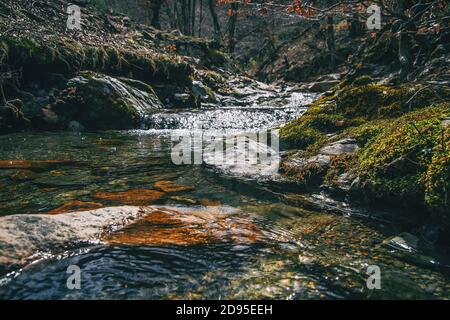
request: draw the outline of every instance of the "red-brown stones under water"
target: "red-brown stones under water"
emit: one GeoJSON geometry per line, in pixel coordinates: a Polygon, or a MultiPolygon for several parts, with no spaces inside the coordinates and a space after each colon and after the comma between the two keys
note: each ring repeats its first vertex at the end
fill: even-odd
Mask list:
{"type": "Polygon", "coordinates": [[[128,205],[145,205],[150,204],[155,201],[160,199],[166,194],[160,191],[145,189],[133,189],[128,191],[118,192],[113,192],[111,193],[107,192],[103,192],[95,194],[94,197],[95,198],[103,200],[113,201],[128,205]]]}
{"type": "Polygon", "coordinates": [[[195,190],[195,187],[191,186],[181,185],[175,184],[174,182],[165,180],[157,181],[154,185],[154,187],[161,190],[165,192],[173,192],[190,191],[195,190]]]}
{"type": "Polygon", "coordinates": [[[155,209],[143,218],[127,226],[120,230],[104,236],[102,240],[109,244],[118,245],[194,245],[212,243],[234,242],[235,243],[253,243],[262,241],[264,236],[262,230],[250,219],[237,216],[219,207],[210,207],[207,209],[189,209],[181,210],[163,207],[155,209]]]}
{"type": "Polygon", "coordinates": [[[47,212],[47,214],[54,215],[65,213],[76,212],[82,212],[100,208],[105,206],[101,203],[95,202],[73,201],[70,201],[59,207],[47,212]]]}

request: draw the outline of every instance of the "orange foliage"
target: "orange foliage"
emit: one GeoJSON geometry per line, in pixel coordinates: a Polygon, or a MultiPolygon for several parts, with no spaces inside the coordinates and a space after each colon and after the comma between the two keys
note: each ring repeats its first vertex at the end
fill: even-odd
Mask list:
{"type": "Polygon", "coordinates": [[[167,45],[166,47],[166,51],[168,51],[170,53],[175,53],[177,52],[177,48],[176,44],[171,44],[173,45],[167,45]]]}
{"type": "MultiPolygon", "coordinates": [[[[284,6],[286,11],[290,13],[297,14],[306,17],[312,17],[317,15],[317,10],[309,5],[305,5],[302,0],[293,0],[291,4],[284,6]]],[[[246,7],[252,0],[217,0],[217,5],[228,5],[232,3],[239,3],[241,7],[246,7]]],[[[243,16],[244,12],[241,8],[237,10],[233,10],[232,8],[228,8],[227,15],[231,17],[237,14],[239,16],[243,16]]],[[[263,4],[258,7],[258,14],[265,15],[269,13],[267,9],[263,4]]],[[[247,15],[252,15],[253,13],[251,9],[247,9],[245,12],[247,15]]],[[[267,5],[269,8],[272,4],[272,1],[267,1],[267,5]]]]}

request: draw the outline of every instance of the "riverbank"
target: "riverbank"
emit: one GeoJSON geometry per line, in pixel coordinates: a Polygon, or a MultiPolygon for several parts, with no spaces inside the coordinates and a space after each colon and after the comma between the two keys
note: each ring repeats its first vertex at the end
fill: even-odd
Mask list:
{"type": "Polygon", "coordinates": [[[136,24],[125,17],[105,14],[90,6],[81,6],[83,21],[80,31],[66,29],[67,13],[67,1],[59,0],[53,2],[39,1],[32,3],[21,1],[0,4],[0,26],[1,34],[0,49],[3,97],[5,106],[0,110],[0,133],[13,132],[30,129],[46,130],[84,128],[92,130],[107,129],[127,129],[141,127],[146,115],[157,111],[163,104],[167,108],[199,107],[203,103],[215,102],[213,90],[225,85],[225,79],[234,68],[228,56],[216,48],[212,41],[184,36],[176,32],[164,32],[148,26],[136,24]]]}
{"type": "Polygon", "coordinates": [[[333,193],[348,196],[353,200],[367,203],[388,205],[405,210],[412,220],[424,224],[430,223],[438,226],[446,235],[449,229],[450,153],[450,129],[449,125],[450,107],[450,92],[449,87],[437,84],[411,83],[395,86],[388,86],[374,82],[368,77],[362,77],[349,84],[343,83],[314,102],[301,118],[290,123],[281,129],[281,139],[287,149],[292,149],[282,162],[282,169],[285,175],[301,184],[306,189],[321,187],[333,193]]]}

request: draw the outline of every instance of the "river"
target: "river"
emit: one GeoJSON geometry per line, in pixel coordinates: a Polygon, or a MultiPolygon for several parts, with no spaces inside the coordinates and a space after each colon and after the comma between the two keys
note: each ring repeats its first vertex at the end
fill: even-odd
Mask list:
{"type": "Polygon", "coordinates": [[[160,190],[159,196],[147,204],[173,210],[164,212],[143,226],[132,227],[123,235],[89,245],[82,244],[77,248],[39,253],[33,263],[0,276],[0,298],[7,299],[242,299],[439,298],[450,298],[450,276],[447,257],[433,248],[402,243],[400,235],[409,234],[411,227],[384,214],[330,199],[322,193],[302,195],[291,185],[238,173],[231,174],[206,165],[175,165],[171,158],[171,133],[203,129],[226,133],[259,130],[276,127],[301,115],[314,95],[272,90],[264,87],[228,101],[226,107],[195,110],[168,110],[149,116],[150,128],[133,131],[20,133],[0,136],[0,215],[60,213],[78,206],[104,207],[122,205],[144,205],[145,199],[136,202],[132,194],[116,198],[108,196],[132,190],[160,190]],[[66,285],[67,267],[75,264],[81,268],[81,290],[69,290],[66,285]],[[367,287],[369,265],[380,269],[381,288],[372,290],[367,287]],[[301,205],[304,198],[324,206],[323,210],[301,205]],[[172,213],[183,215],[183,219],[167,218],[172,213]],[[199,214],[191,214],[192,209],[203,212],[198,223],[199,214]]]}

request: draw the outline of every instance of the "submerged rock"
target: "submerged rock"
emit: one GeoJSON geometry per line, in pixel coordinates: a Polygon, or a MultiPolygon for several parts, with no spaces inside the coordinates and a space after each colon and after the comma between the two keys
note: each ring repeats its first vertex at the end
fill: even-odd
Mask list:
{"type": "Polygon", "coordinates": [[[62,92],[55,102],[43,110],[43,119],[50,124],[79,131],[85,128],[90,129],[128,129],[138,127],[148,115],[164,107],[150,86],[140,81],[124,78],[115,78],[98,73],[90,72],[82,72],[81,75],[68,81],[66,90],[62,92]]]}
{"type": "Polygon", "coordinates": [[[109,244],[120,245],[192,245],[212,243],[235,242],[240,244],[245,243],[252,243],[260,241],[263,236],[263,232],[250,220],[236,216],[236,210],[222,207],[196,208],[191,209],[181,208],[155,207],[151,212],[144,217],[122,229],[105,236],[101,239],[109,244]]]}
{"type": "Polygon", "coordinates": [[[173,192],[190,191],[195,190],[195,186],[179,185],[177,184],[172,181],[162,180],[155,183],[154,186],[164,192],[173,192]]]}
{"type": "MultiPolygon", "coordinates": [[[[0,217],[0,268],[4,270],[23,265],[34,259],[41,253],[58,253],[88,243],[102,242],[115,245],[192,245],[204,243],[234,242],[239,243],[251,243],[261,241],[266,233],[256,225],[251,218],[237,215],[238,211],[232,208],[217,206],[210,207],[176,208],[161,206],[138,207],[124,206],[104,208],[91,211],[56,214],[47,214],[17,215],[0,217]]],[[[84,203],[73,203],[69,205],[87,205],[84,203]]],[[[91,207],[96,204],[88,203],[91,207]]]]}
{"type": "Polygon", "coordinates": [[[142,205],[149,204],[163,197],[165,193],[158,191],[154,190],[142,189],[135,189],[121,192],[114,192],[110,193],[106,192],[98,193],[93,197],[98,199],[118,202],[122,204],[129,205],[142,205]]]}
{"type": "Polygon", "coordinates": [[[0,160],[0,169],[26,169],[39,171],[40,170],[48,170],[52,168],[64,166],[75,166],[80,164],[76,161],[66,160],[0,160]]]}
{"type": "Polygon", "coordinates": [[[404,232],[392,238],[386,240],[382,243],[385,245],[392,248],[406,251],[410,252],[414,252],[418,250],[419,239],[415,236],[409,233],[405,232],[404,232]]]}
{"type": "Polygon", "coordinates": [[[118,228],[129,223],[138,217],[144,215],[148,210],[143,208],[135,207],[118,207],[114,208],[106,208],[93,211],[79,212],[56,215],[41,215],[37,214],[27,215],[16,215],[0,217],[0,267],[7,268],[16,265],[22,265],[26,263],[31,256],[40,252],[57,251],[63,251],[81,243],[99,239],[101,233],[108,229],[118,228]]]}

